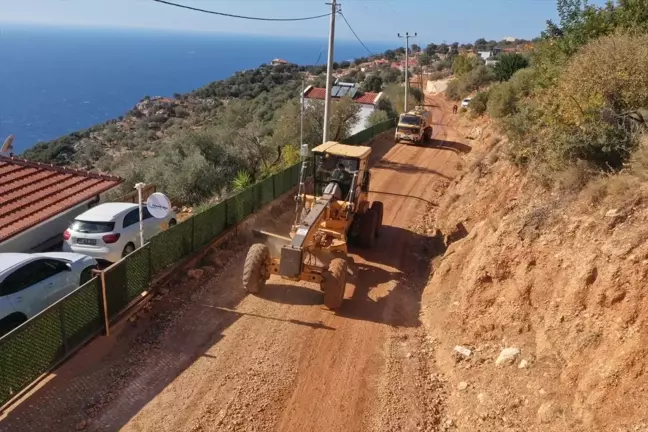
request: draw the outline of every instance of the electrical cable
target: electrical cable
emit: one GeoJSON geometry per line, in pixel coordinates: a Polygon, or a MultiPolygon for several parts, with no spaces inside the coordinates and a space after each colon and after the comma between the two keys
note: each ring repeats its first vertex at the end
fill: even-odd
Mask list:
{"type": "Polygon", "coordinates": [[[370,55],[374,55],[370,49],[365,45],[353,29],[348,21],[341,11],[339,13],[351,31],[358,41],[370,55]]]}
{"type": "Polygon", "coordinates": [[[261,21],[279,21],[283,22],[290,21],[303,21],[316,19],[326,17],[331,15],[330,13],[314,16],[295,18],[271,18],[255,17],[231,14],[213,11],[194,7],[180,4],[164,0],[152,0],[152,1],[163,4],[176,7],[204,13],[216,15],[233,18],[252,20],[261,21]]]}

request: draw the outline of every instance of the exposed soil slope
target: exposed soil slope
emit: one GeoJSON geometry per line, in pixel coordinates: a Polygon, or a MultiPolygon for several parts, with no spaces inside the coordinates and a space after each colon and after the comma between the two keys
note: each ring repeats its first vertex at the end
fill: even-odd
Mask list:
{"type": "MultiPolygon", "coordinates": [[[[647,211],[644,186],[603,197],[591,188],[577,195],[564,192],[550,194],[503,158],[505,142],[499,142],[491,124],[482,120],[478,125],[466,121],[462,135],[475,137],[468,170],[452,185],[429,226],[454,235],[425,292],[423,303],[426,327],[439,344],[435,361],[448,380],[452,393],[447,401],[447,412],[461,431],[648,431],[648,385],[646,359],[648,351],[646,281],[648,274],[647,211]],[[521,351],[511,365],[495,365],[503,348],[516,348],[521,351]],[[455,345],[465,346],[473,351],[469,358],[453,352],[455,345]]],[[[610,178],[611,188],[619,180],[610,178]]]]}

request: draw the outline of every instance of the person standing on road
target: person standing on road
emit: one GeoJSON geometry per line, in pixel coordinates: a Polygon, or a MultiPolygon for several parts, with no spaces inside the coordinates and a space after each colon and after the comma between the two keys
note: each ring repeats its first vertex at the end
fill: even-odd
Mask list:
{"type": "Polygon", "coordinates": [[[453,114],[457,114],[458,108],[459,107],[455,104],[454,106],[453,104],[453,114]]]}

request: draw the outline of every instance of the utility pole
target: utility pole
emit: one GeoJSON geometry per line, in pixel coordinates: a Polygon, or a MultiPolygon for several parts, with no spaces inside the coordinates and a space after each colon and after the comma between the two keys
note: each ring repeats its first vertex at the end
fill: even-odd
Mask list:
{"type": "Polygon", "coordinates": [[[398,37],[406,39],[405,64],[405,91],[404,108],[404,112],[408,112],[408,104],[409,82],[409,39],[417,36],[416,31],[412,37],[407,31],[404,36],[398,33],[398,37]]]}
{"type": "Polygon", "coordinates": [[[330,27],[328,49],[327,71],[324,116],[323,138],[321,143],[325,143],[328,141],[329,133],[329,123],[331,111],[331,101],[332,79],[334,52],[335,22],[335,18],[338,11],[338,4],[336,0],[331,0],[331,3],[325,3],[331,6],[330,27]]]}

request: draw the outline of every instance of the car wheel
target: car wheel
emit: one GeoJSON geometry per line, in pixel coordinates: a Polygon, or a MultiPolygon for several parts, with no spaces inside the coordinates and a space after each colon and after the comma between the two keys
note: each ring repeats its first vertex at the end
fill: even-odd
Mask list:
{"type": "Polygon", "coordinates": [[[175,226],[177,223],[178,222],[174,219],[171,219],[169,222],[169,227],[175,226]]]}
{"type": "Polygon", "coordinates": [[[93,277],[92,270],[96,267],[88,267],[84,269],[83,269],[80,275],[79,287],[83,285],[92,279],[93,277]]]}
{"type": "Polygon", "coordinates": [[[123,258],[135,251],[135,247],[133,243],[128,243],[124,248],[123,252],[122,253],[122,258],[123,258]]]}

